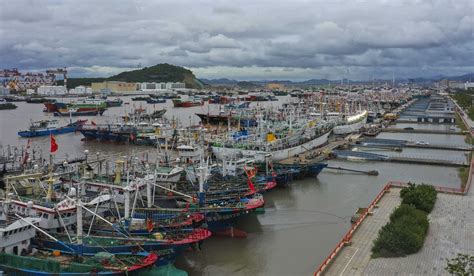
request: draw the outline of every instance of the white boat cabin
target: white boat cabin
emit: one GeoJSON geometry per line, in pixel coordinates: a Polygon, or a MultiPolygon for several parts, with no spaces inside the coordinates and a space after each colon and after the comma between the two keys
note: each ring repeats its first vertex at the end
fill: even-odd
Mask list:
{"type": "Polygon", "coordinates": [[[18,219],[14,219],[10,222],[7,218],[7,215],[0,209],[0,252],[5,253],[19,255],[27,253],[29,250],[31,238],[33,238],[36,234],[36,229],[30,224],[37,225],[40,220],[39,218],[29,217],[24,218],[24,220],[18,219]]]}
{"type": "Polygon", "coordinates": [[[204,156],[204,151],[201,147],[197,146],[181,145],[177,147],[178,155],[181,161],[181,162],[190,163],[200,162],[202,156],[204,156]]]}

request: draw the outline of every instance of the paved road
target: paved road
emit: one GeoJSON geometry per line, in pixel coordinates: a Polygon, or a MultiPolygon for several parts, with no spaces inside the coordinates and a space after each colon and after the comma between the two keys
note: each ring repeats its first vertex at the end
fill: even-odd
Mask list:
{"type": "Polygon", "coordinates": [[[444,269],[446,265],[446,259],[453,258],[459,253],[467,253],[474,256],[474,194],[471,188],[468,194],[465,196],[446,194],[438,194],[438,198],[434,209],[430,215],[430,228],[423,247],[421,251],[415,254],[402,258],[387,258],[371,259],[363,272],[363,275],[449,275],[444,269]]]}
{"type": "Polygon", "coordinates": [[[391,188],[391,192],[385,195],[379,203],[379,207],[372,216],[367,217],[353,236],[351,245],[344,247],[336,258],[326,270],[325,275],[440,275],[449,275],[444,269],[448,259],[455,257],[459,253],[466,253],[474,256],[474,194],[472,188],[466,196],[438,193],[438,198],[435,207],[429,216],[430,222],[429,232],[425,240],[423,248],[418,253],[401,258],[384,258],[370,259],[371,248],[380,228],[387,223],[391,211],[400,204],[399,189],[391,188]]]}
{"type": "Polygon", "coordinates": [[[367,217],[362,223],[352,237],[352,244],[343,248],[337,257],[326,271],[325,275],[361,275],[368,264],[370,260],[372,245],[378,234],[379,229],[389,221],[389,217],[393,210],[400,205],[401,201],[399,194],[400,188],[391,188],[389,193],[385,194],[378,204],[380,208],[375,208],[372,215],[367,217]]]}

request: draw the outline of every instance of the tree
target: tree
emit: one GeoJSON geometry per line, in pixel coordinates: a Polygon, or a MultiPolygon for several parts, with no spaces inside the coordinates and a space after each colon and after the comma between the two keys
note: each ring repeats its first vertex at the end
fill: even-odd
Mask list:
{"type": "Polygon", "coordinates": [[[474,275],[474,256],[471,256],[467,254],[464,254],[458,253],[457,257],[454,258],[450,260],[446,260],[448,261],[447,265],[445,269],[446,270],[452,275],[466,276],[470,275],[474,275]]]}

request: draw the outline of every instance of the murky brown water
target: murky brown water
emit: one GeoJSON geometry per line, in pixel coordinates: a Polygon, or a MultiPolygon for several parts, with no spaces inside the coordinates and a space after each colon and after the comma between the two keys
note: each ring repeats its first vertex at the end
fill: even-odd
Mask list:
{"type": "MultiPolygon", "coordinates": [[[[456,168],[449,167],[373,162],[329,161],[331,166],[380,171],[378,176],[370,176],[352,173],[343,173],[327,169],[316,178],[293,182],[287,189],[277,189],[265,194],[266,210],[264,214],[254,215],[239,221],[238,227],[247,231],[250,235],[245,239],[212,238],[204,243],[202,252],[189,252],[179,258],[176,265],[194,275],[311,275],[333,248],[350,226],[350,217],[358,207],[366,207],[386,183],[391,180],[423,182],[458,188],[460,184],[456,168]]],[[[17,136],[16,132],[28,126],[30,118],[39,119],[53,117],[43,113],[41,104],[16,103],[19,109],[0,112],[0,140],[3,145],[9,144],[24,145],[27,140],[17,136]]],[[[82,135],[72,133],[56,137],[59,145],[58,159],[68,153],[72,157],[88,149],[92,154],[96,152],[122,154],[147,148],[142,147],[81,141],[82,135]]],[[[415,141],[420,140],[432,143],[463,144],[463,137],[455,135],[408,134],[383,133],[381,137],[415,141]]],[[[207,112],[207,106],[182,109],[172,108],[169,101],[165,104],[157,104],[156,108],[168,107],[167,117],[177,116],[184,124],[191,117],[191,123],[197,123],[198,119],[193,112],[207,112]]],[[[452,151],[439,151],[412,149],[407,149],[403,152],[430,155],[445,155],[462,158],[463,153],[452,151]]],[[[121,115],[132,107],[133,103],[127,106],[109,109],[103,117],[93,118],[97,122],[112,120],[113,115],[121,115]]],[[[34,143],[46,151],[49,146],[49,137],[33,138],[34,143]]],[[[434,130],[446,126],[423,125],[423,129],[432,126],[434,130]]],[[[128,96],[125,101],[131,101],[128,96]]],[[[62,119],[65,124],[68,119],[62,119]]]]}

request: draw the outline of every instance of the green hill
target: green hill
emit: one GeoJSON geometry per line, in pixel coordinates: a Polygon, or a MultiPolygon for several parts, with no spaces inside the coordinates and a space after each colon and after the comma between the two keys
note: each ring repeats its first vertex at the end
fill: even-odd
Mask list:
{"type": "Polygon", "coordinates": [[[108,78],[68,78],[68,88],[72,88],[81,85],[89,85],[93,82],[100,82],[106,80],[113,81],[136,82],[184,82],[187,88],[195,88],[199,89],[203,87],[203,83],[196,78],[192,71],[185,68],[164,63],[131,71],[126,71],[110,77],[108,78]]]}

